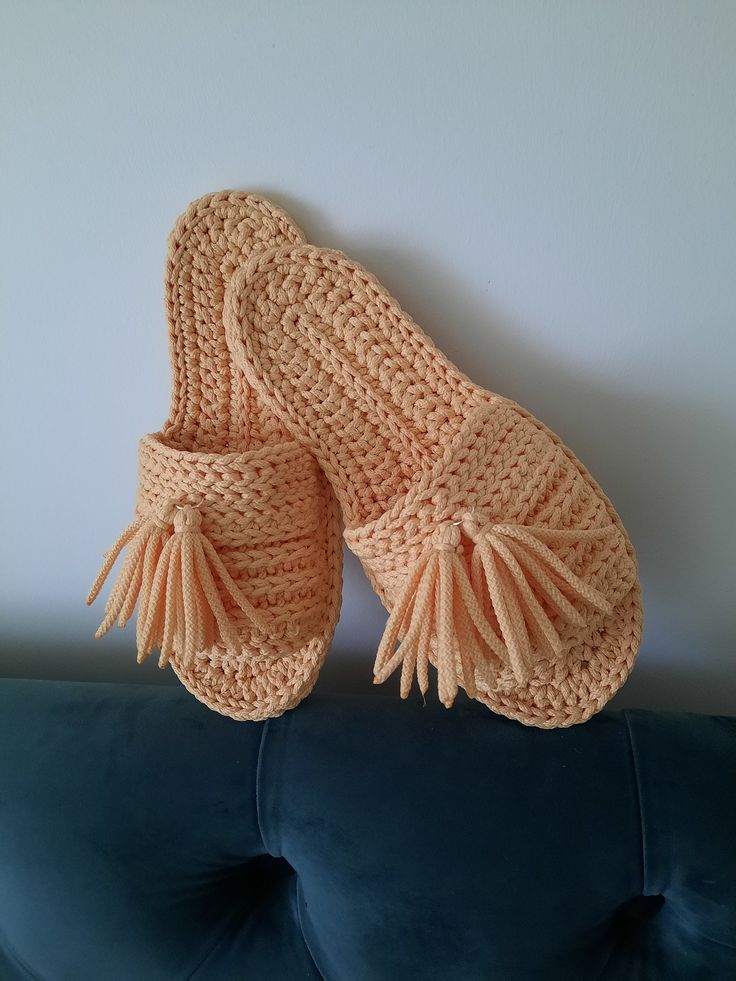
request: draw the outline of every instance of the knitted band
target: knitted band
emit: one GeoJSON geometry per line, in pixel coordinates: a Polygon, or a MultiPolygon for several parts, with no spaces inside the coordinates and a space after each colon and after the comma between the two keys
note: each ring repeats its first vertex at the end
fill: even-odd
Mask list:
{"type": "Polygon", "coordinates": [[[241,611],[226,602],[244,646],[250,649],[250,656],[276,657],[283,653],[285,638],[296,648],[307,642],[317,628],[322,629],[325,587],[330,578],[325,537],[325,500],[330,491],[315,460],[293,441],[242,453],[214,454],[188,453],[167,447],[154,435],[141,440],[137,514],[149,512],[165,500],[195,506],[201,516],[201,528],[220,556],[227,571],[267,625],[267,632],[253,625],[241,611]]]}

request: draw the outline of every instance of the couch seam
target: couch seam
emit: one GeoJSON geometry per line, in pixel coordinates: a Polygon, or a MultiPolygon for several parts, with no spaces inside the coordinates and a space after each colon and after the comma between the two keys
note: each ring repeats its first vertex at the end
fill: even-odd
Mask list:
{"type": "Polygon", "coordinates": [[[0,930],[0,940],[3,940],[2,947],[7,955],[9,960],[24,973],[26,977],[32,981],[44,981],[40,976],[26,964],[24,960],[17,952],[4,931],[0,930]]]}
{"type": "Polygon", "coordinates": [[[636,790],[637,807],[639,816],[640,837],[641,845],[641,895],[649,895],[648,858],[648,845],[644,819],[642,785],[636,749],[629,712],[624,710],[623,714],[627,730],[630,754],[636,790]]]}
{"type": "MultiPolygon", "coordinates": [[[[703,940],[714,945],[727,950],[736,952],[736,945],[727,942],[711,936],[705,933],[701,930],[697,930],[698,939],[703,940]]],[[[677,921],[683,931],[687,931],[694,932],[692,925],[687,919],[680,914],[676,905],[672,904],[668,914],[677,921]]]]}
{"type": "Polygon", "coordinates": [[[297,873],[296,880],[295,900],[298,924],[305,948],[321,981],[325,981],[324,975],[322,974],[308,940],[305,932],[300,901],[302,894],[302,888],[300,879],[297,873]]]}
{"type": "Polygon", "coordinates": [[[271,854],[264,832],[264,826],[262,818],[261,799],[262,795],[261,793],[263,762],[264,749],[266,736],[271,720],[267,719],[264,723],[261,733],[257,758],[255,781],[255,796],[256,818],[257,826],[263,847],[265,852],[271,854]]]}
{"type": "MultiPolygon", "coordinates": [[[[256,813],[258,829],[264,848],[268,854],[274,855],[267,843],[264,831],[261,808],[261,797],[262,777],[264,764],[263,760],[267,731],[272,720],[268,718],[264,724],[261,735],[257,760],[256,773],[256,813]]],[[[324,977],[318,966],[305,933],[300,902],[300,898],[302,891],[301,882],[297,870],[293,869],[296,880],[295,897],[297,921],[304,946],[317,974],[321,981],[325,981],[324,977]]]]}
{"type": "Polygon", "coordinates": [[[192,981],[214,954],[216,950],[220,947],[230,929],[231,924],[227,923],[221,930],[219,935],[200,959],[190,973],[186,976],[186,981],[192,981]]]}

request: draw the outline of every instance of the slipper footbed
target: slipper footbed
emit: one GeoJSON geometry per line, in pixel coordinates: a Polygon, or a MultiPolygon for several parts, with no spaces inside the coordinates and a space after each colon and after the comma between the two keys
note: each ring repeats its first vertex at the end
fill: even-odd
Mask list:
{"type": "Polygon", "coordinates": [[[222,317],[225,283],[237,267],[259,250],[302,243],[302,233],[286,214],[258,195],[235,192],[221,192],[196,200],[178,220],[170,234],[165,269],[165,300],[169,331],[173,380],[170,418],[163,430],[170,442],[178,448],[202,452],[221,452],[249,450],[290,439],[277,419],[255,396],[238,369],[233,364],[226,343],[222,317]]]}
{"type": "Polygon", "coordinates": [[[231,280],[225,314],[229,345],[254,370],[251,380],[314,455],[332,481],[349,527],[376,518],[442,455],[444,446],[456,436],[470,412],[490,397],[452,365],[374,277],[339,252],[300,246],[256,255],[231,280]]]}

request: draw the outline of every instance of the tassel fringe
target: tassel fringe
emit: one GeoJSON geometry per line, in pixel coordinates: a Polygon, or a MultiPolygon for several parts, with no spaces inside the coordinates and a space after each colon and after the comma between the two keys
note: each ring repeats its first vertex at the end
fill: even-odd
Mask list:
{"type": "Polygon", "coordinates": [[[374,670],[374,683],[382,683],[401,665],[400,697],[408,697],[415,673],[422,695],[427,693],[429,657],[433,640],[439,699],[448,709],[454,702],[460,683],[472,698],[476,696],[478,683],[492,684],[501,669],[510,669],[518,684],[527,684],[532,672],[535,647],[558,654],[563,646],[561,638],[543,603],[559,618],[582,627],[586,620],[562,589],[596,609],[610,614],[611,606],[602,593],[573,573],[548,546],[608,536],[615,530],[614,525],[583,531],[503,524],[480,528],[470,513],[461,522],[447,523],[435,529],[431,549],[415,564],[390,614],[377,654],[374,670]],[[474,545],[468,570],[461,546],[461,529],[474,545]]]}
{"type": "Polygon", "coordinates": [[[159,666],[164,667],[174,653],[185,662],[192,661],[197,654],[218,643],[231,650],[238,650],[238,635],[223,602],[228,596],[249,618],[253,624],[265,632],[268,625],[248,601],[228,572],[212,544],[201,530],[201,516],[195,507],[166,504],[150,514],[137,519],[124,530],[108,553],[86,600],[88,605],[94,602],[121,552],[128,547],[121,570],[108,598],[103,619],[95,637],[102,637],[115,622],[124,628],[138,604],[136,639],[139,663],[157,647],[160,651],[159,666]]]}

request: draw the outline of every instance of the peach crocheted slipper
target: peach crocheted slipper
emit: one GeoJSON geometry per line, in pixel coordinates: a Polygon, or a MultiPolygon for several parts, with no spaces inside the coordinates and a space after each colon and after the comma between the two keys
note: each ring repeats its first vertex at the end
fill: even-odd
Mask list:
{"type": "Polygon", "coordinates": [[[161,667],[169,661],[186,688],[209,707],[239,720],[274,717],[298,703],[312,688],[331,641],[339,611],[341,584],[341,534],[337,502],[314,457],[290,436],[278,418],[256,396],[232,361],[226,344],[222,312],[225,283],[238,265],[260,250],[302,242],[302,235],[287,215],[258,196],[225,191],[199,199],[178,220],[169,239],[165,286],[173,380],[171,412],[162,430],[141,440],[136,518],[111,549],[87,600],[92,603],[121,550],[127,545],[125,561],[109,597],[98,637],[115,622],[124,627],[138,602],[137,639],[139,661],[159,647],[161,667]]]}
{"type": "Polygon", "coordinates": [[[634,551],[611,503],[575,456],[542,424],[513,402],[479,388],[450,363],[372,275],[339,252],[299,245],[260,253],[234,274],[226,293],[224,314],[229,348],[260,397],[317,459],[330,480],[342,508],[347,544],[359,557],[377,594],[391,612],[374,667],[377,683],[401,666],[401,695],[407,697],[415,672],[422,692],[428,690],[428,663],[436,665],[440,700],[450,707],[459,686],[495,711],[535,727],[557,727],[584,721],[607,701],[627,678],[638,649],[643,618],[634,551]]]}

